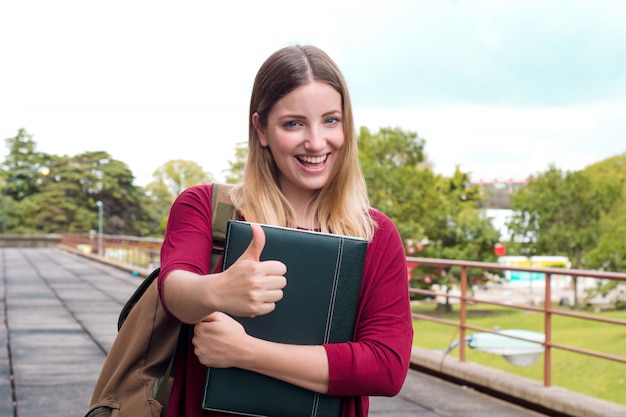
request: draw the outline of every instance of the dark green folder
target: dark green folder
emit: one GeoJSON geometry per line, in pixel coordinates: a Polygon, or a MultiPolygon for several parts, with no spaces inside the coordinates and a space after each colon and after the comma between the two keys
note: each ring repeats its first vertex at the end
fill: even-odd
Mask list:
{"type": "MultiPolygon", "coordinates": [[[[284,289],[284,295],[271,313],[253,318],[236,318],[251,336],[282,343],[308,345],[344,342],[352,340],[368,241],[358,238],[279,227],[262,225],[267,239],[260,260],[281,260],[287,267],[287,285],[284,289]]],[[[322,395],[261,374],[237,368],[208,368],[202,406],[206,410],[249,416],[282,417],[331,417],[340,415],[342,398],[322,395]]],[[[224,270],[232,265],[247,248],[252,238],[250,223],[230,220],[228,224],[223,266],[224,270]]]]}

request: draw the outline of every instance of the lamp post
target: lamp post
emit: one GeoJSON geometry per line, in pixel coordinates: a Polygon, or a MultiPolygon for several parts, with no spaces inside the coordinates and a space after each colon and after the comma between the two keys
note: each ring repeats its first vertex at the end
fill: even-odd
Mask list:
{"type": "Polygon", "coordinates": [[[102,201],[96,201],[96,203],[99,209],[98,224],[98,256],[103,257],[104,257],[103,250],[103,205],[102,201]]]}
{"type": "Polygon", "coordinates": [[[2,197],[2,234],[6,234],[6,228],[7,214],[6,201],[8,197],[8,188],[11,183],[18,178],[28,172],[37,172],[42,175],[47,176],[50,172],[50,168],[43,166],[33,166],[35,167],[20,170],[15,173],[8,178],[3,188],[2,197]]]}

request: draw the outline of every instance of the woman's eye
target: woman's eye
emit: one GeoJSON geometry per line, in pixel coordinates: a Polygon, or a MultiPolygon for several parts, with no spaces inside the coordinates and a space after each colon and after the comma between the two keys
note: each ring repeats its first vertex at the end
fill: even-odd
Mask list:
{"type": "Polygon", "coordinates": [[[285,126],[288,127],[294,127],[298,126],[298,123],[295,121],[289,121],[285,123],[285,126]]]}
{"type": "Polygon", "coordinates": [[[339,122],[339,119],[334,117],[330,117],[325,120],[325,124],[334,124],[339,122]]]}

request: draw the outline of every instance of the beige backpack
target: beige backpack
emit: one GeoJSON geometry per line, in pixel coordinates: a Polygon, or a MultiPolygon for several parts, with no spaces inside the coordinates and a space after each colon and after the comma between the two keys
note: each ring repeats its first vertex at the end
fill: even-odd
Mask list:
{"type": "MultiPolygon", "coordinates": [[[[110,416],[129,417],[157,417],[165,414],[172,381],[173,364],[177,346],[184,346],[189,336],[190,325],[184,325],[170,318],[163,309],[158,294],[158,276],[160,271],[157,267],[140,285],[124,306],[118,320],[118,334],[106,358],[94,390],[89,408],[84,417],[106,417],[110,416]]],[[[223,251],[227,220],[239,216],[228,196],[231,186],[213,184],[213,197],[212,201],[213,245],[210,269],[215,269],[223,251]]]]}

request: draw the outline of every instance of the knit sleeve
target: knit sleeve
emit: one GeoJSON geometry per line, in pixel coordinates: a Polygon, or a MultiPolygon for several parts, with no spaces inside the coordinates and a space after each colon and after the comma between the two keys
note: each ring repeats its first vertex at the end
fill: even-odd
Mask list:
{"type": "Polygon", "coordinates": [[[177,197],[171,207],[163,243],[161,249],[161,269],[159,277],[159,293],[162,304],[167,311],[163,296],[163,286],[166,278],[173,270],[183,270],[203,275],[210,272],[210,260],[212,248],[212,209],[211,205],[212,189],[211,185],[198,185],[186,189],[177,197]]]}
{"type": "Polygon", "coordinates": [[[353,342],[325,345],[328,357],[330,378],[328,394],[334,396],[366,396],[373,395],[394,396],[401,389],[408,371],[413,336],[408,287],[408,279],[404,249],[397,229],[390,219],[378,212],[374,212],[378,227],[367,254],[354,340],[353,342]]]}

